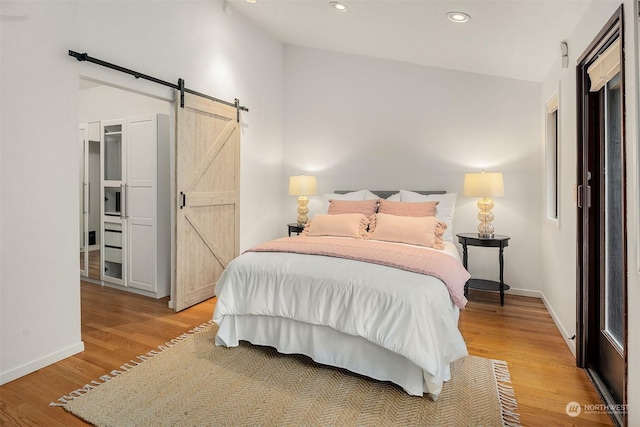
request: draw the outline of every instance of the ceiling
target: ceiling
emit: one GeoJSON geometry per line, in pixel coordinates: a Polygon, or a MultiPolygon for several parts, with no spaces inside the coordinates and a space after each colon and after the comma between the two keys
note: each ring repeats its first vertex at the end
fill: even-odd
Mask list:
{"type": "Polygon", "coordinates": [[[560,54],[559,43],[568,38],[586,10],[591,0],[392,0],[343,0],[350,10],[346,12],[338,12],[329,5],[330,0],[257,0],[255,4],[242,0],[228,0],[227,13],[239,13],[281,41],[286,44],[368,56],[424,65],[538,82],[543,80],[560,54]],[[462,24],[449,21],[446,14],[451,11],[464,12],[471,16],[471,21],[462,24]]]}

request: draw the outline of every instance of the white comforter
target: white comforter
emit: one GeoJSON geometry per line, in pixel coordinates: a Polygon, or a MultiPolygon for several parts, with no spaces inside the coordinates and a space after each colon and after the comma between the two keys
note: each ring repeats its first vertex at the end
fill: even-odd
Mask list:
{"type": "MultiPolygon", "coordinates": [[[[220,326],[226,316],[241,315],[275,316],[307,323],[326,326],[346,334],[359,336],[386,349],[405,357],[423,370],[427,392],[437,397],[444,382],[447,378],[449,363],[468,354],[458,326],[459,309],[454,305],[444,284],[436,278],[389,267],[333,257],[285,253],[246,252],[230,263],[216,285],[215,292],[218,297],[213,319],[220,326]]],[[[445,250],[459,259],[455,246],[449,242],[445,250]]]]}

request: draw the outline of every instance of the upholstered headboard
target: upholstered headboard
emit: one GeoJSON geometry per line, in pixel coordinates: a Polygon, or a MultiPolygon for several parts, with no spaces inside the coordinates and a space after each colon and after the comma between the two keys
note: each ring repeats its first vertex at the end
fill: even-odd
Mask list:
{"type": "MultiPolygon", "coordinates": [[[[390,196],[399,192],[399,190],[369,190],[373,193],[377,195],[382,198],[387,198],[390,196]]],[[[434,194],[446,194],[446,191],[442,190],[420,190],[416,191],[414,190],[410,190],[414,192],[425,195],[434,194]]],[[[343,194],[351,192],[356,190],[336,190],[335,193],[338,194],[343,194]]]]}

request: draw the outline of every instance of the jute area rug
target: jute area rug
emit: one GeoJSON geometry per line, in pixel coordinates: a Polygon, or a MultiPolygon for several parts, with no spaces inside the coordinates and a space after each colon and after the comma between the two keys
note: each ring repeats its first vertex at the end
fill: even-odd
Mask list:
{"type": "Polygon", "coordinates": [[[278,354],[274,349],[243,344],[236,348],[215,347],[214,341],[217,325],[206,324],[121,367],[52,404],[60,406],[82,419],[97,426],[389,426],[511,426],[519,423],[513,391],[509,384],[509,373],[505,362],[469,356],[452,364],[452,380],[446,383],[436,403],[428,397],[409,396],[401,388],[390,383],[377,381],[342,370],[318,364],[303,356],[278,354]]]}

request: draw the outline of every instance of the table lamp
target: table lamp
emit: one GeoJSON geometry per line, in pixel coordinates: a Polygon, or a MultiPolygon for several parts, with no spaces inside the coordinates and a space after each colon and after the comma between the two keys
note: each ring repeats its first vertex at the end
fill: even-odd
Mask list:
{"type": "Polygon", "coordinates": [[[475,197],[481,197],[477,204],[479,209],[478,218],[480,221],[478,228],[478,234],[480,238],[494,238],[494,227],[492,223],[494,216],[491,210],[494,206],[494,203],[490,197],[500,197],[504,196],[504,190],[502,173],[488,173],[484,172],[478,173],[469,173],[465,174],[464,185],[464,196],[475,197]]]}
{"type": "Polygon", "coordinates": [[[309,176],[302,175],[298,176],[291,176],[289,182],[289,195],[298,195],[298,204],[297,213],[298,211],[297,223],[303,225],[307,223],[308,219],[307,215],[308,211],[307,205],[309,200],[307,196],[315,195],[317,191],[316,180],[316,176],[309,176]]]}

